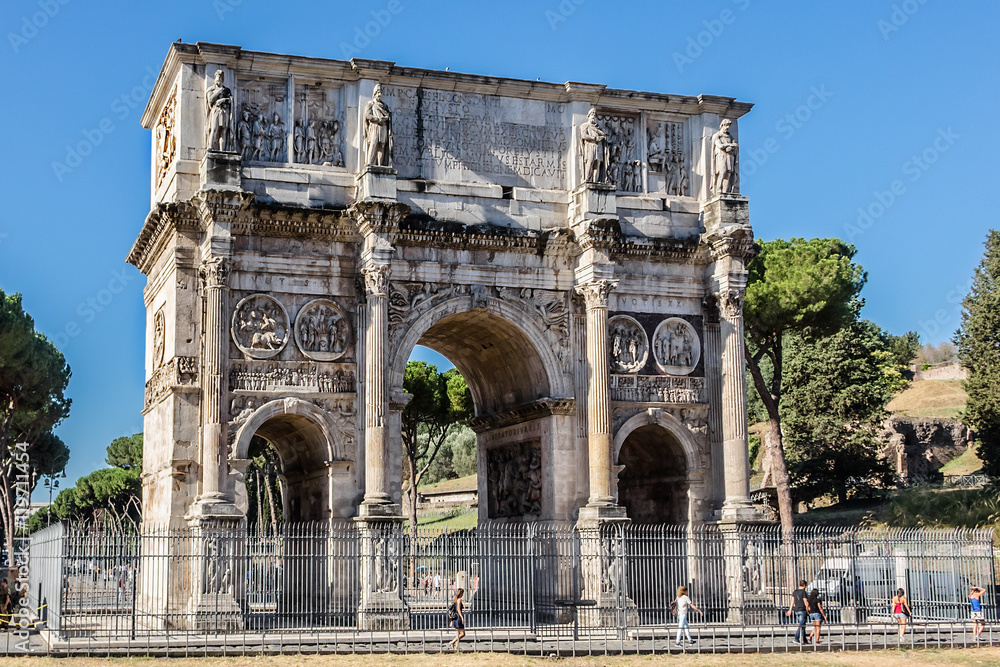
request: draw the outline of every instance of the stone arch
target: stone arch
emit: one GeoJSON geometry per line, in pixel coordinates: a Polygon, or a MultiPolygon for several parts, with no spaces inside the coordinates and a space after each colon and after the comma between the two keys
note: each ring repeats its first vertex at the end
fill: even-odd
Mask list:
{"type": "Polygon", "coordinates": [[[572,385],[547,334],[530,315],[510,303],[490,297],[485,298],[486,308],[476,308],[470,295],[462,295],[442,302],[429,309],[408,325],[405,333],[392,353],[389,366],[389,387],[402,387],[406,364],[413,349],[418,343],[425,343],[451,360],[468,381],[479,416],[541,398],[560,398],[572,396],[572,385]],[[517,364],[507,364],[508,372],[502,372],[501,364],[492,364],[492,360],[503,361],[505,352],[514,355],[505,360],[520,359],[517,364]],[[486,380],[484,368],[491,368],[490,381],[486,380]]]}
{"type": "Polygon", "coordinates": [[[615,434],[614,445],[615,462],[621,467],[616,486],[615,493],[619,503],[624,506],[630,518],[638,522],[684,523],[691,519],[694,502],[702,495],[702,462],[697,443],[691,432],[682,422],[665,410],[652,409],[628,419],[615,434]]]}
{"type": "Polygon", "coordinates": [[[283,513],[288,521],[323,520],[333,517],[349,517],[353,512],[353,493],[351,489],[350,468],[353,461],[342,438],[328,413],[310,402],[297,398],[290,397],[269,401],[253,412],[237,432],[233,448],[233,456],[238,461],[246,461],[252,437],[259,435],[275,446],[281,465],[283,513]]]}

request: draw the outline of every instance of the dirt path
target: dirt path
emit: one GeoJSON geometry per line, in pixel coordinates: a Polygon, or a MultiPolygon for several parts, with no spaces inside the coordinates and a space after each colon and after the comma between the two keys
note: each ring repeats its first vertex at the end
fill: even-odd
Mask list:
{"type": "MultiPolygon", "coordinates": [[[[812,655],[794,654],[750,655],[634,656],[611,656],[553,659],[482,653],[416,655],[280,656],[234,658],[198,658],[170,659],[169,667],[458,667],[488,665],[492,667],[541,667],[548,664],[563,667],[645,667],[664,664],[679,664],[707,667],[738,664],[742,667],[799,667],[809,665],[824,667],[883,667],[903,661],[907,667],[945,666],[1000,667],[1000,647],[972,649],[822,653],[812,655]]],[[[137,667],[158,667],[154,659],[36,658],[31,661],[31,667],[102,667],[106,665],[137,667]]],[[[21,658],[0,659],[0,667],[26,665],[21,658]]]]}

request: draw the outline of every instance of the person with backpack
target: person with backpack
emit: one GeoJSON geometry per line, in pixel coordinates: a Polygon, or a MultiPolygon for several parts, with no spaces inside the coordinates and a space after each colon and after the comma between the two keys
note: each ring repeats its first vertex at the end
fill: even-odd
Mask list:
{"type": "Polygon", "coordinates": [[[448,618],[450,627],[456,631],[456,637],[447,645],[457,649],[459,641],[466,636],[463,604],[464,588],[458,588],[452,601],[448,609],[448,618]]]}
{"type": "Polygon", "coordinates": [[[689,608],[699,613],[704,613],[695,606],[688,595],[688,590],[686,586],[680,586],[677,590],[677,597],[671,604],[671,611],[677,615],[678,621],[678,627],[674,646],[683,647],[682,640],[682,636],[685,634],[688,644],[694,644],[696,640],[693,640],[689,629],[688,618],[689,608]]]}

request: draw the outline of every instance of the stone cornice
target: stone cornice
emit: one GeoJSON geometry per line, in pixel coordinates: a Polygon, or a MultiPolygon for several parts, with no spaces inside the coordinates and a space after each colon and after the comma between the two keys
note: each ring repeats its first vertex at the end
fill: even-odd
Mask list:
{"type": "Polygon", "coordinates": [[[199,232],[203,229],[200,217],[196,208],[187,202],[159,203],[150,211],[138,236],[125,260],[147,275],[152,262],[159,254],[160,249],[170,232],[175,231],[199,232]]]}
{"type": "Polygon", "coordinates": [[[251,192],[224,190],[219,191],[213,190],[204,190],[197,193],[191,202],[197,208],[205,227],[213,223],[232,225],[254,200],[254,196],[251,192]]]}
{"type": "Polygon", "coordinates": [[[716,260],[726,257],[735,257],[745,260],[751,259],[757,255],[760,249],[755,242],[752,228],[747,224],[732,224],[719,227],[703,235],[702,242],[711,249],[712,258],[716,260]]]}
{"type": "Polygon", "coordinates": [[[689,96],[608,88],[603,85],[575,82],[555,83],[400,66],[392,62],[357,58],[349,61],[288,55],[245,50],[238,46],[207,43],[186,44],[178,42],[171,45],[152,95],[142,118],[142,125],[148,129],[154,125],[156,113],[165,100],[166,88],[172,83],[181,64],[221,64],[243,73],[279,76],[291,74],[298,77],[353,81],[363,78],[374,79],[386,84],[460,91],[479,94],[506,96],[561,103],[583,100],[598,106],[648,112],[687,115],[710,113],[735,120],[752,109],[752,104],[738,101],[733,98],[710,95],[689,96]]]}
{"type": "Polygon", "coordinates": [[[288,237],[307,237],[324,238],[341,241],[357,241],[358,237],[351,220],[343,209],[319,209],[255,204],[247,209],[244,215],[239,216],[232,226],[231,231],[233,235],[288,237]]]}
{"type": "Polygon", "coordinates": [[[478,416],[469,420],[469,425],[477,434],[503,427],[511,426],[551,415],[575,415],[576,407],[575,400],[567,398],[543,398],[494,415],[478,416]]]}

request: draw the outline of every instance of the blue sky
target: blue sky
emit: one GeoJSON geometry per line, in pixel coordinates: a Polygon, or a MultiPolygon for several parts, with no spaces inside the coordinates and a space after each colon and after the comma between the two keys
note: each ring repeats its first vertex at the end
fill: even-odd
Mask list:
{"type": "Polygon", "coordinates": [[[858,259],[869,272],[865,314],[894,333],[917,330],[926,343],[946,340],[959,323],[958,303],[981,256],[986,230],[997,225],[991,197],[1000,147],[994,118],[999,99],[997,32],[1000,3],[945,0],[718,0],[630,3],[577,0],[490,3],[401,0],[278,3],[248,0],[99,3],[76,0],[5,0],[0,11],[0,113],[4,159],[0,163],[4,214],[0,219],[0,288],[21,294],[39,329],[57,340],[72,368],[72,415],[57,431],[72,450],[71,479],[103,465],[104,447],[113,437],[141,430],[143,394],[143,276],[123,262],[149,208],[149,132],[138,126],[142,108],[171,41],[234,43],[247,49],[334,58],[349,56],[391,60],[403,65],[530,79],[597,82],[612,87],[695,95],[701,93],[733,96],[757,105],[740,123],[744,193],[750,197],[751,219],[759,238],[840,236],[858,245],[858,259]]]}

